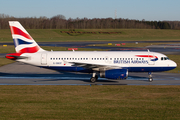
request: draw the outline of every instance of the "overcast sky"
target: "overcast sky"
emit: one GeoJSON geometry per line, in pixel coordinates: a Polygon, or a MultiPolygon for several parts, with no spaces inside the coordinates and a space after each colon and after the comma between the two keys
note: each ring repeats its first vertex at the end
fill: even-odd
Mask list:
{"type": "Polygon", "coordinates": [[[116,12],[117,18],[124,18],[140,20],[144,19],[147,20],[158,21],[169,20],[173,21],[176,20],[180,21],[180,0],[0,0],[0,14],[5,14],[16,17],[36,17],[45,16],[49,18],[56,15],[60,14],[65,16],[67,20],[69,17],[74,18],[85,18],[83,17],[90,18],[109,18],[107,17],[115,18],[115,10],[116,12]]]}

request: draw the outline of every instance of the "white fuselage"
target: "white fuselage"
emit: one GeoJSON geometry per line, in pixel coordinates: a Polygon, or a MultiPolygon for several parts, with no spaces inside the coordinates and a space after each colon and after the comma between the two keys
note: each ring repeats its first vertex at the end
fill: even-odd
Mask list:
{"type": "MultiPolygon", "coordinates": [[[[168,57],[160,53],[154,52],[128,52],[122,51],[124,52],[116,51],[95,51],[91,52],[83,51],[58,51],[60,52],[52,51],[43,51],[45,52],[29,53],[25,53],[21,56],[28,56],[28,58],[26,59],[21,59],[17,60],[19,61],[37,66],[40,66],[51,69],[57,68],[54,70],[60,70],[71,71],[71,68],[73,68],[72,71],[78,71],[79,66],[74,69],[74,63],[88,64],[95,65],[103,66],[107,66],[111,69],[112,68],[116,69],[118,68],[122,69],[123,68],[128,69],[129,72],[147,72],[166,71],[174,68],[177,66],[175,62],[166,58],[168,57]],[[156,56],[157,60],[153,60],[156,56]],[[149,55],[150,56],[152,57],[150,59],[149,55]]],[[[84,69],[79,69],[82,70],[84,69]]]]}

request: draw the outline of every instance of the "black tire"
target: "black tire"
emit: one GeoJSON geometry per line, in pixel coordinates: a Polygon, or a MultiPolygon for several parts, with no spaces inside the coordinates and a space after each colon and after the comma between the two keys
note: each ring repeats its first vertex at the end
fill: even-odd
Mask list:
{"type": "Polygon", "coordinates": [[[98,80],[98,76],[96,74],[95,79],[96,77],[96,82],[98,80]]]}
{"type": "Polygon", "coordinates": [[[93,77],[89,80],[93,83],[95,83],[97,79],[94,77],[93,77]]]}

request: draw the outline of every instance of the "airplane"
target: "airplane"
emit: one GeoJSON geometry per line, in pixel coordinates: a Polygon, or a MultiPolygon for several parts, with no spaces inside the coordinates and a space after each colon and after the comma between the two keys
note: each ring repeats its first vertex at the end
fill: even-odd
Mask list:
{"type": "Polygon", "coordinates": [[[11,53],[6,55],[6,58],[17,61],[40,67],[54,70],[58,71],[71,72],[76,72],[91,73],[92,75],[90,81],[94,83],[98,80],[98,75],[102,78],[113,79],[126,79],[129,72],[147,72],[149,76],[148,79],[151,83],[153,81],[152,72],[158,72],[171,70],[177,67],[177,64],[173,61],[169,59],[166,55],[160,53],[147,51],[73,51],[47,51],[41,48],[36,42],[18,21],[9,21],[9,23],[15,47],[16,53],[11,53]]]}

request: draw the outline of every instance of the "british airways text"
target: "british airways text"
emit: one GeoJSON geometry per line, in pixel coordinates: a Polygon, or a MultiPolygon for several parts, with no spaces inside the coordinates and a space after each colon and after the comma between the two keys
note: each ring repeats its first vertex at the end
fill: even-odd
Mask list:
{"type": "Polygon", "coordinates": [[[131,60],[133,61],[127,60],[114,60],[114,64],[148,64],[148,61],[146,60],[138,61],[140,60],[133,60],[135,61],[131,60]]]}

